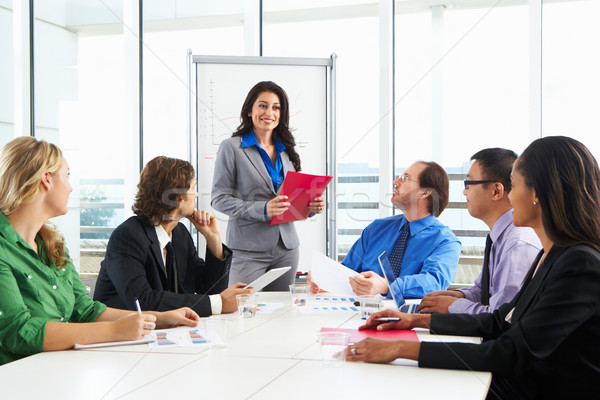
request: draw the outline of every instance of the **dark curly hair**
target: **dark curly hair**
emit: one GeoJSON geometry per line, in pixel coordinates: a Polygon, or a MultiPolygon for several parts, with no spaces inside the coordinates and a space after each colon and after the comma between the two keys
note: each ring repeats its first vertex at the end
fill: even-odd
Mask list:
{"type": "Polygon", "coordinates": [[[138,191],[132,209],[135,214],[141,216],[146,216],[152,223],[157,225],[162,222],[170,220],[170,215],[178,206],[180,201],[178,197],[188,192],[195,175],[193,166],[188,162],[183,160],[162,156],[158,156],[147,163],[140,176],[140,180],[138,184],[138,191]]]}
{"type": "Polygon", "coordinates": [[[251,111],[256,100],[261,93],[268,92],[273,93],[278,96],[281,108],[279,122],[278,126],[273,131],[274,138],[278,139],[285,147],[285,151],[288,155],[296,171],[301,171],[301,165],[300,158],[295,148],[295,140],[289,127],[289,103],[287,93],[278,85],[271,81],[263,81],[256,84],[249,92],[243,104],[240,115],[242,121],[238,128],[232,135],[232,137],[243,136],[250,132],[253,128],[252,118],[248,115],[251,111]]]}

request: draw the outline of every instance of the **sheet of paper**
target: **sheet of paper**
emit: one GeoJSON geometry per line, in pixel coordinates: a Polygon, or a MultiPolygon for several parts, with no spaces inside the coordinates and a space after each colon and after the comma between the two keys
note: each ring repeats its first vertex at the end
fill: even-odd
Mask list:
{"type": "Polygon", "coordinates": [[[319,287],[319,288],[340,296],[357,297],[353,292],[349,282],[349,278],[359,274],[352,270],[322,254],[316,252],[312,254],[311,263],[311,275],[313,280],[319,287]]]}
{"type": "Polygon", "coordinates": [[[359,331],[358,329],[330,328],[321,327],[321,332],[343,332],[351,334],[350,335],[349,343],[356,343],[361,341],[367,337],[371,337],[384,340],[403,340],[420,342],[416,333],[414,330],[398,330],[378,331],[375,329],[371,329],[359,331]]]}
{"type": "Polygon", "coordinates": [[[284,180],[280,195],[287,195],[291,205],[289,209],[281,215],[272,217],[270,225],[307,219],[310,213],[309,204],[313,199],[322,195],[332,178],[331,176],[310,175],[293,171],[288,171],[284,180]]]}
{"type": "Polygon", "coordinates": [[[148,335],[143,338],[138,340],[128,341],[107,342],[91,344],[75,344],[73,349],[85,349],[105,347],[118,346],[130,345],[143,344],[148,344],[154,342],[155,339],[150,335],[148,335]]]}
{"type": "Polygon", "coordinates": [[[268,271],[264,274],[259,277],[246,286],[253,288],[255,292],[259,292],[266,286],[285,273],[291,269],[291,266],[287,266],[285,267],[281,267],[272,269],[268,271]]]}

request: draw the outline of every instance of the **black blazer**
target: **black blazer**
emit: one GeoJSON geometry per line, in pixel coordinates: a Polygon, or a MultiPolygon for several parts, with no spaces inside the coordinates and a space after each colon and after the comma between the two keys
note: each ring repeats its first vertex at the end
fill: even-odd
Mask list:
{"type": "Polygon", "coordinates": [[[217,294],[224,290],[227,286],[231,261],[231,251],[224,245],[225,261],[220,260],[207,250],[206,255],[206,264],[198,255],[189,231],[183,224],[179,223],[172,232],[172,239],[176,260],[180,293],[166,292],[166,277],[162,254],[154,226],[145,217],[133,216],[121,224],[111,235],[97,281],[94,295],[94,299],[102,302],[111,307],[123,309],[135,310],[134,302],[137,297],[143,310],[165,311],[187,306],[193,309],[201,316],[211,315],[211,308],[209,294],[217,294]]]}
{"type": "Polygon", "coordinates": [[[432,316],[431,333],[482,336],[485,340],[481,345],[450,343],[421,343],[419,366],[426,367],[492,371],[494,379],[498,377],[505,379],[528,398],[586,398],[600,394],[600,253],[587,246],[579,245],[567,248],[554,245],[533,278],[533,272],[542,253],[538,256],[524,282],[523,287],[511,302],[503,305],[492,314],[468,315],[437,314],[432,316]],[[505,317],[514,308],[512,323],[505,322],[505,317]]]}

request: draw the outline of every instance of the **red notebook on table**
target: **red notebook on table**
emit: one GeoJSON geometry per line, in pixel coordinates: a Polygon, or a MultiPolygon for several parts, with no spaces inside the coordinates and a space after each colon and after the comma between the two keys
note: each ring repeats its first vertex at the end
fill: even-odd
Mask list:
{"type": "Polygon", "coordinates": [[[375,329],[362,330],[354,329],[332,328],[327,328],[323,327],[320,332],[342,332],[350,334],[349,343],[352,344],[359,342],[368,337],[384,340],[403,340],[419,342],[418,336],[414,330],[398,330],[378,331],[375,329]]]}
{"type": "Polygon", "coordinates": [[[284,180],[283,185],[279,194],[288,196],[288,200],[291,204],[288,210],[280,215],[273,217],[269,223],[270,225],[307,219],[310,213],[309,204],[313,199],[322,195],[332,178],[331,176],[311,175],[292,171],[288,171],[284,180]]]}

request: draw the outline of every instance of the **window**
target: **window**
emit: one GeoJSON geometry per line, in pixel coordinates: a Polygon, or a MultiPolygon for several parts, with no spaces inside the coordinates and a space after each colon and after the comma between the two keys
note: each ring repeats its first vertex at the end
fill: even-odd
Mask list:
{"type": "Polygon", "coordinates": [[[597,111],[600,107],[600,74],[600,29],[596,17],[600,12],[600,2],[588,0],[586,1],[544,2],[543,7],[542,33],[543,37],[542,64],[542,131],[544,136],[561,135],[569,136],[579,140],[589,148],[598,160],[600,156],[600,122],[597,117],[597,111]]]}
{"type": "Polygon", "coordinates": [[[396,136],[395,161],[398,174],[416,160],[433,160],[444,166],[450,177],[450,204],[439,218],[459,236],[463,246],[462,255],[456,278],[457,283],[472,283],[480,270],[488,227],[481,221],[469,216],[463,194],[462,181],[470,166],[469,158],[477,151],[489,147],[505,147],[520,153],[529,143],[528,122],[529,79],[528,74],[528,8],[524,0],[522,5],[500,7],[495,4],[482,3],[480,8],[470,9],[457,2],[451,9],[440,6],[415,10],[402,2],[396,2],[396,136]]]}
{"type": "Polygon", "coordinates": [[[104,2],[100,1],[78,2],[39,1],[34,2],[34,55],[35,137],[55,143],[62,149],[71,169],[71,183],[73,190],[69,200],[69,213],[54,220],[65,237],[70,254],[81,273],[97,273],[112,228],[121,223],[127,213],[124,199],[130,196],[131,188],[126,186],[134,157],[133,142],[138,133],[127,129],[127,91],[126,87],[123,30],[123,11],[121,1],[104,2]]]}
{"type": "Polygon", "coordinates": [[[144,32],[143,59],[143,75],[144,164],[159,155],[164,155],[189,160],[188,129],[188,98],[190,91],[195,94],[195,87],[188,88],[187,63],[187,51],[191,50],[193,55],[243,55],[243,1],[217,2],[179,1],[175,10],[166,2],[160,1],[145,1],[143,5],[144,32]]]}
{"type": "Polygon", "coordinates": [[[336,52],[337,84],[337,143],[338,171],[337,256],[342,259],[365,227],[378,216],[379,199],[378,194],[378,157],[372,156],[378,153],[379,135],[379,114],[378,21],[376,4],[358,4],[338,6],[339,2],[327,1],[300,4],[273,0],[264,0],[263,5],[263,55],[277,57],[308,57],[327,58],[336,52]]]}
{"type": "Polygon", "coordinates": [[[0,89],[0,121],[0,146],[4,146],[8,142],[14,137],[14,101],[13,68],[13,23],[12,0],[0,1],[0,89]]]}
{"type": "MultiPolygon", "coordinates": [[[[458,233],[464,245],[461,266],[479,272],[486,226],[467,213],[460,183],[469,168],[469,156],[485,147],[500,146],[521,152],[538,132],[530,132],[530,122],[541,119],[543,136],[561,134],[578,138],[596,154],[600,154],[599,123],[594,113],[600,106],[599,50],[597,45],[600,29],[592,18],[600,12],[600,2],[592,0],[543,1],[542,38],[531,26],[530,13],[538,11],[529,1],[456,0],[451,7],[431,6],[426,2],[396,0],[394,49],[395,157],[396,175],[416,160],[435,160],[445,167],[451,178],[450,205],[440,219],[458,233]],[[536,73],[542,75],[542,115],[529,107],[536,73]],[[542,46],[542,71],[530,67],[530,39],[542,46]]],[[[82,272],[97,272],[111,230],[129,216],[140,166],[137,105],[140,100],[134,77],[138,70],[137,44],[128,40],[137,26],[137,9],[124,10],[138,5],[120,0],[35,0],[34,6],[34,135],[60,145],[71,165],[73,191],[68,215],[55,219],[66,238],[72,256],[82,272]]],[[[329,57],[336,52],[338,209],[337,255],[340,260],[370,221],[379,217],[381,207],[389,206],[389,198],[380,198],[379,165],[379,42],[379,1],[329,0],[314,1],[262,0],[262,47],[264,57],[329,57]]],[[[241,1],[217,2],[145,0],[142,4],[143,40],[143,163],[160,154],[188,159],[188,97],[187,76],[187,50],[200,55],[244,55],[245,8],[260,4],[241,1]]],[[[12,0],[0,0],[0,145],[15,137],[15,116],[23,105],[14,103],[13,17],[12,0]]],[[[457,281],[472,282],[473,278],[459,275],[457,281]]]]}

